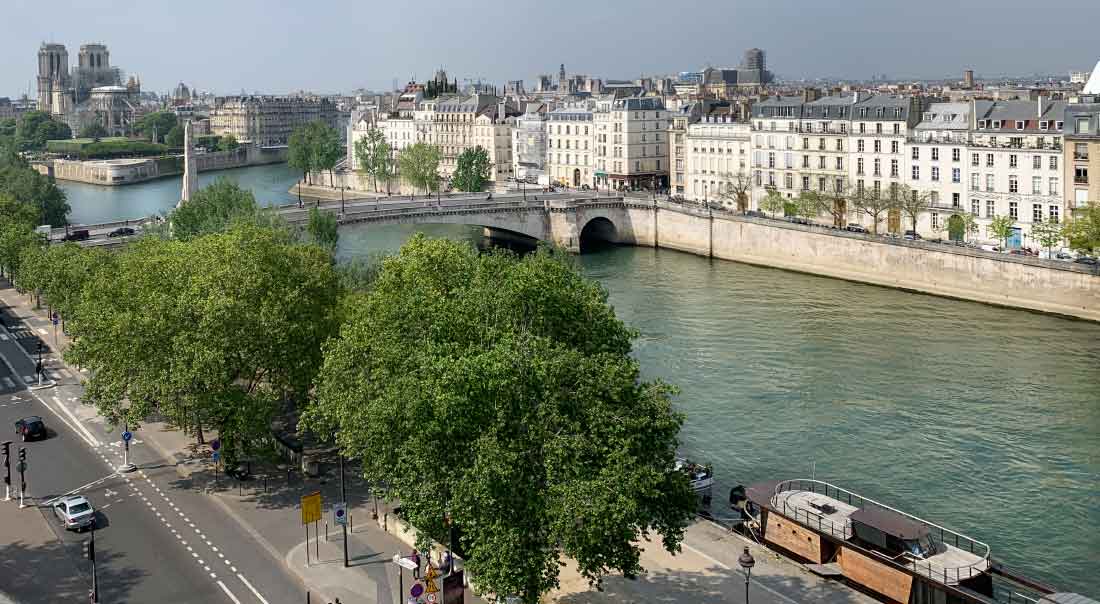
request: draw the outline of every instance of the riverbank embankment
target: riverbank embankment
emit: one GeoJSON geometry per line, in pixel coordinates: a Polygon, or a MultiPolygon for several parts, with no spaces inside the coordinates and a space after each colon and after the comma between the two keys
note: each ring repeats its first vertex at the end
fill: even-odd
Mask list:
{"type": "MultiPolygon", "coordinates": [[[[99,160],[82,160],[50,159],[34,163],[33,167],[41,173],[61,181],[69,181],[108,186],[122,186],[183,174],[183,155],[172,155],[167,157],[99,160]]],[[[244,145],[234,150],[195,154],[197,171],[203,172],[287,162],[287,151],[286,147],[266,148],[244,145]]]]}

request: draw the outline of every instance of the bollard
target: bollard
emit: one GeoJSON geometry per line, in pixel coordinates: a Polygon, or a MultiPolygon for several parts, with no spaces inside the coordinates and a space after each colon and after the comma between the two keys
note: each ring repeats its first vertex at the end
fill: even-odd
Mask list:
{"type": "Polygon", "coordinates": [[[325,525],[325,539],[327,543],[329,541],[328,528],[328,524],[326,520],[325,525]]]}
{"type": "Polygon", "coordinates": [[[264,476],[264,489],[265,495],[268,491],[268,479],[266,473],[264,476]]]}
{"type": "Polygon", "coordinates": [[[348,515],[349,532],[355,533],[354,532],[354,528],[353,519],[352,515],[348,515]]]}

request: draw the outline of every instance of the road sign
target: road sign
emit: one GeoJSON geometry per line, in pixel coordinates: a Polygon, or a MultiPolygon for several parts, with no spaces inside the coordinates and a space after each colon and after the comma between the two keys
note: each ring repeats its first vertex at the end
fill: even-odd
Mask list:
{"type": "Polygon", "coordinates": [[[215,439],[211,442],[210,446],[213,451],[217,451],[219,450],[221,445],[220,440],[221,439],[215,439]]]}
{"type": "Polygon", "coordinates": [[[431,593],[427,594],[426,599],[427,604],[435,604],[437,600],[437,595],[434,593],[431,593]]]}
{"type": "Polygon", "coordinates": [[[335,524],[344,525],[347,523],[347,516],[346,503],[344,502],[333,503],[333,511],[335,520],[335,524]]]}
{"type": "Polygon", "coordinates": [[[410,591],[410,595],[415,598],[417,598],[422,594],[424,590],[422,584],[417,583],[412,586],[410,591]]]}
{"type": "Polygon", "coordinates": [[[21,461],[17,462],[16,467],[17,472],[24,473],[27,468],[27,463],[24,461],[21,461]]]}
{"type": "Polygon", "coordinates": [[[322,501],[320,492],[315,492],[301,497],[301,513],[303,525],[313,522],[318,522],[322,516],[322,501]]]}
{"type": "Polygon", "coordinates": [[[212,453],[212,460],[216,462],[220,461],[220,454],[217,450],[212,453]]]}
{"type": "Polygon", "coordinates": [[[412,560],[408,558],[399,556],[395,554],[392,559],[393,563],[397,564],[402,567],[409,570],[414,570],[418,568],[418,565],[412,560]]]}
{"type": "Polygon", "coordinates": [[[132,439],[133,435],[130,431],[124,431],[121,436],[124,442],[128,442],[132,439]]]}
{"type": "Polygon", "coordinates": [[[429,595],[437,593],[439,589],[435,581],[439,574],[435,567],[429,564],[428,569],[424,577],[425,590],[429,595]]]}

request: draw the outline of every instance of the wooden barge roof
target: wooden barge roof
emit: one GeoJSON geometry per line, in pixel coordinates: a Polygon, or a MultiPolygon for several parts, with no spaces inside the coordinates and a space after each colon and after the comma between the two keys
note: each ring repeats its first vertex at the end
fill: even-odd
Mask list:
{"type": "Polygon", "coordinates": [[[851,520],[871,527],[902,540],[915,540],[929,535],[929,530],[927,526],[903,515],[884,508],[872,506],[866,506],[857,510],[850,515],[851,520]]]}

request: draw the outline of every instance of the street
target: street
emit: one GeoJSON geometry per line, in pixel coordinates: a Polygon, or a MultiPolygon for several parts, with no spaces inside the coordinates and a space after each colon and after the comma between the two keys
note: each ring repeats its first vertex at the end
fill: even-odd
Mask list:
{"type": "Polygon", "coordinates": [[[63,530],[50,508],[56,497],[76,492],[86,497],[97,510],[95,558],[101,602],[220,602],[269,604],[304,601],[304,589],[286,573],[282,560],[275,559],[203,495],[176,474],[175,460],[165,459],[142,441],[140,429],[135,430],[129,459],[139,470],[121,475],[114,470],[124,461],[119,429],[96,417],[93,409],[79,405],[82,390],[79,378],[47,354],[47,376],[57,385],[32,392],[23,386],[34,381],[38,335],[45,339],[53,326],[17,323],[6,308],[0,332],[0,424],[12,440],[13,502],[2,502],[4,517],[22,523],[45,522],[53,534],[51,543],[36,548],[22,547],[4,531],[0,536],[6,572],[0,579],[0,591],[22,603],[69,601],[77,593],[84,602],[91,585],[91,564],[81,556],[81,542],[91,535],[63,530]],[[13,422],[28,415],[41,415],[49,433],[45,440],[22,443],[14,432],[13,422]],[[20,447],[27,450],[27,509],[18,510],[19,477],[14,468],[20,447]]]}

